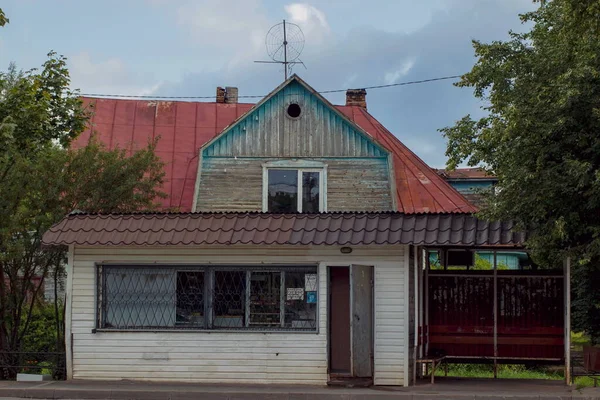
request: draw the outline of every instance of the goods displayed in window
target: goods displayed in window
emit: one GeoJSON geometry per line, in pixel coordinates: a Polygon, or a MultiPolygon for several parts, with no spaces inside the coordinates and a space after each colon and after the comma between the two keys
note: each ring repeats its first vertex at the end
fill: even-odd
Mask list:
{"type": "Polygon", "coordinates": [[[176,297],[177,301],[176,314],[176,325],[184,325],[194,327],[200,327],[204,326],[204,271],[178,271],[176,275],[177,279],[176,297]]]}
{"type": "Polygon", "coordinates": [[[317,331],[317,268],[313,266],[258,267],[229,267],[123,266],[98,266],[97,311],[97,329],[114,330],[150,330],[173,329],[230,330],[294,330],[317,331]]]}

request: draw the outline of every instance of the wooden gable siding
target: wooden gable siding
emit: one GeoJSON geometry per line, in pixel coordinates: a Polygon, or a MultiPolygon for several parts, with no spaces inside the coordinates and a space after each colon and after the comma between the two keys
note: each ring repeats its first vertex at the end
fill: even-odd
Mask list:
{"type": "MultiPolygon", "coordinates": [[[[310,158],[327,164],[327,211],[393,211],[393,205],[387,159],[383,158],[310,158]]],[[[205,157],[202,161],[196,211],[262,211],[262,190],[263,181],[262,164],[277,159],[255,158],[223,158],[205,157]]]]}
{"type": "Polygon", "coordinates": [[[387,152],[308,90],[297,81],[291,81],[288,85],[251,111],[241,120],[236,123],[226,132],[203,150],[203,157],[226,156],[270,157],[387,157],[387,152]],[[287,116],[287,106],[292,103],[298,103],[302,110],[299,118],[294,119],[287,116]]]}

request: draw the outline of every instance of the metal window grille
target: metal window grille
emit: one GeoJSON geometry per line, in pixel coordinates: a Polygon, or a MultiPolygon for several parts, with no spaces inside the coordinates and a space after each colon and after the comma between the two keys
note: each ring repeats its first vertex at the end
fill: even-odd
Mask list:
{"type": "Polygon", "coordinates": [[[317,331],[318,275],[316,266],[245,267],[169,266],[141,266],[99,265],[97,272],[97,329],[110,330],[157,330],[188,329],[211,330],[284,330],[317,331]]]}

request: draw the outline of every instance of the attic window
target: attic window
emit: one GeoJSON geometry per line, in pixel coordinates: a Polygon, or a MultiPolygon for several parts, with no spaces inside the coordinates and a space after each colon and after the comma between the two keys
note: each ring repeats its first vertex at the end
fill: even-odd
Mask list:
{"type": "Polygon", "coordinates": [[[304,212],[305,213],[317,213],[322,211],[322,202],[320,198],[322,178],[321,177],[322,171],[305,170],[279,169],[268,169],[268,178],[267,211],[271,212],[288,213],[304,212]]]}
{"type": "Polygon", "coordinates": [[[327,207],[326,192],[327,166],[321,162],[305,160],[280,160],[263,163],[263,212],[282,213],[313,213],[326,212],[327,207]]]}
{"type": "Polygon", "coordinates": [[[289,105],[287,109],[287,115],[291,118],[298,118],[301,114],[301,108],[298,103],[293,103],[289,105]]]}

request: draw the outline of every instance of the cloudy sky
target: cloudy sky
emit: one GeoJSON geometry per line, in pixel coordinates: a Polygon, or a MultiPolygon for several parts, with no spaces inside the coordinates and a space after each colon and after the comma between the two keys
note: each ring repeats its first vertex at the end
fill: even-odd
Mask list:
{"type": "MultiPolygon", "coordinates": [[[[471,40],[493,41],[506,38],[509,30],[523,30],[517,14],[533,9],[531,0],[317,0],[302,2],[287,0],[115,0],[87,1],[3,0],[1,6],[11,21],[0,33],[0,69],[5,70],[11,60],[24,69],[40,66],[49,50],[68,56],[74,87],[86,93],[141,95],[204,96],[214,95],[216,86],[237,86],[241,95],[265,95],[283,80],[283,70],[279,65],[256,64],[252,61],[266,59],[265,36],[270,27],[284,19],[298,24],[305,33],[305,47],[301,57],[308,69],[298,66],[293,70],[317,90],[356,88],[462,74],[469,70],[474,61],[471,40]]],[[[445,142],[437,129],[449,125],[467,113],[478,114],[480,104],[473,99],[471,90],[454,88],[449,80],[437,82],[367,91],[368,110],[431,166],[440,167],[445,163],[445,142]]],[[[338,105],[344,102],[344,94],[331,94],[327,98],[338,105]]]]}

